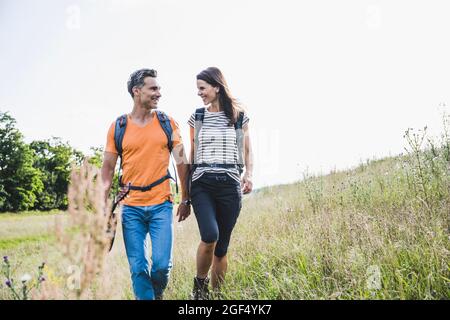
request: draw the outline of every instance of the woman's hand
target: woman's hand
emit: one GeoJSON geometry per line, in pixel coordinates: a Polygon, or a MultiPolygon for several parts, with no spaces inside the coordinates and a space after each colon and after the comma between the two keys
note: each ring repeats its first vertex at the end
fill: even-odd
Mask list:
{"type": "Polygon", "coordinates": [[[241,182],[241,186],[243,194],[247,194],[251,192],[253,187],[252,179],[251,175],[246,172],[243,177],[241,182]]]}

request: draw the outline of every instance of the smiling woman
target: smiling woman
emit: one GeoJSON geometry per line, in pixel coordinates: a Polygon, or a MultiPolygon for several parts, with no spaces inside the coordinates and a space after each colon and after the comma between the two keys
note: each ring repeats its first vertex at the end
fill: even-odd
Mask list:
{"type": "Polygon", "coordinates": [[[248,125],[249,119],[238,102],[232,95],[223,75],[218,68],[210,67],[197,75],[197,82],[198,94],[207,108],[198,108],[188,121],[191,128],[191,161],[192,165],[191,192],[192,203],[198,224],[201,238],[197,253],[197,274],[194,280],[193,298],[197,300],[209,299],[208,278],[209,269],[211,268],[212,287],[220,295],[219,289],[224,280],[227,267],[227,252],[232,232],[242,207],[242,194],[247,194],[251,192],[253,187],[252,181],[253,163],[248,125]],[[245,174],[241,178],[245,166],[245,174]]]}

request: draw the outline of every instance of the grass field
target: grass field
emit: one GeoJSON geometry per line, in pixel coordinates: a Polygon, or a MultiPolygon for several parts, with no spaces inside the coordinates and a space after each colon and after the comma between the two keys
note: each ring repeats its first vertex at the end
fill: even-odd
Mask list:
{"type": "MultiPolygon", "coordinates": [[[[423,152],[419,134],[409,133],[408,153],[401,156],[366,162],[355,168],[322,176],[305,176],[297,183],[260,189],[246,197],[229,249],[229,266],[225,285],[223,289],[225,299],[450,299],[449,234],[450,201],[449,150],[448,138],[435,147],[432,143],[423,152]]],[[[67,219],[65,212],[52,214],[0,215],[0,254],[9,256],[15,276],[34,272],[42,261],[46,262],[46,281],[60,290],[58,298],[70,298],[70,274],[64,261],[64,254],[58,247],[54,232],[55,218],[67,219]]],[[[188,299],[195,271],[195,257],[199,236],[194,214],[184,223],[174,222],[174,263],[168,288],[165,295],[165,299],[188,299]]],[[[111,253],[106,256],[103,276],[89,286],[87,298],[100,299],[133,299],[127,262],[119,223],[118,237],[111,253]]],[[[11,299],[10,290],[1,282],[0,299],[11,299]]]]}

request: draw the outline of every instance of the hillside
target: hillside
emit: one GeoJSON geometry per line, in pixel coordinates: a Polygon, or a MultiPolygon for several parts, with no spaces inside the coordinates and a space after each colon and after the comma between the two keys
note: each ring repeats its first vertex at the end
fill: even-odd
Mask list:
{"type": "MultiPolygon", "coordinates": [[[[422,151],[410,143],[407,155],[366,162],[353,169],[317,177],[307,176],[297,183],[263,188],[245,197],[243,208],[233,234],[229,250],[229,266],[224,293],[224,299],[448,299],[450,295],[449,242],[449,194],[450,180],[448,167],[450,156],[448,142],[422,151]]],[[[60,263],[61,253],[55,248],[55,239],[51,237],[55,215],[24,216],[0,215],[0,247],[3,255],[9,255],[17,274],[30,271],[46,260],[49,281],[63,288],[67,266],[60,263]]],[[[184,223],[175,223],[174,265],[165,299],[188,299],[195,270],[195,255],[199,237],[194,214],[184,223]]],[[[120,227],[115,246],[106,259],[106,280],[89,288],[89,298],[133,299],[120,227]]],[[[12,298],[3,283],[0,292],[0,299],[12,298]]],[[[67,295],[68,289],[61,289],[61,296],[67,295]]]]}

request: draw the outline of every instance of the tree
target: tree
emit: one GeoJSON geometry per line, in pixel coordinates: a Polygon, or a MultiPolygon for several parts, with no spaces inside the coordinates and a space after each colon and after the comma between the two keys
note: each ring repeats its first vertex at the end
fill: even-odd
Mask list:
{"type": "Polygon", "coordinates": [[[70,177],[71,167],[81,161],[84,157],[82,153],[73,149],[68,143],[62,142],[60,138],[54,137],[52,139],[41,141],[34,141],[29,145],[34,151],[36,155],[35,163],[35,167],[39,169],[42,175],[42,180],[45,187],[39,195],[35,208],[39,210],[60,209],[66,209],[68,204],[67,197],[67,193],[70,177]]]}
{"type": "Polygon", "coordinates": [[[33,207],[37,199],[36,195],[41,192],[43,188],[43,184],[41,180],[41,174],[39,170],[33,167],[34,159],[34,155],[33,151],[23,140],[23,136],[15,126],[16,122],[7,112],[0,112],[0,212],[11,211],[27,210],[33,207]]]}
{"type": "Polygon", "coordinates": [[[94,155],[90,156],[88,162],[93,165],[97,167],[97,168],[101,168],[102,167],[103,155],[103,148],[101,147],[91,147],[90,149],[93,154],[94,155]]]}

